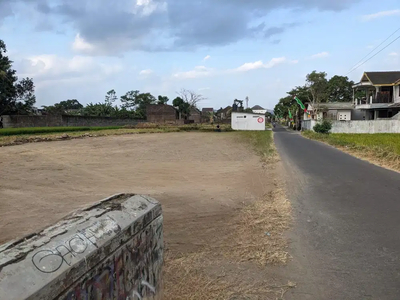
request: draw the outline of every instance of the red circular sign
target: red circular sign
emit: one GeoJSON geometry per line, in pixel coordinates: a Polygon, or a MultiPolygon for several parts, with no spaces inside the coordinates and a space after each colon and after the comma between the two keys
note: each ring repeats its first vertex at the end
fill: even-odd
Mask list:
{"type": "Polygon", "coordinates": [[[264,119],[261,117],[258,118],[258,123],[263,123],[264,119]]]}

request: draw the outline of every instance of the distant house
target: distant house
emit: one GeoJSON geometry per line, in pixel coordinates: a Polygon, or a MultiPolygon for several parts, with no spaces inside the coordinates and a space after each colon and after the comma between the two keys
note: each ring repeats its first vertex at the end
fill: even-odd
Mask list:
{"type": "Polygon", "coordinates": [[[353,86],[353,101],[356,109],[363,111],[365,120],[375,120],[381,118],[390,118],[397,114],[400,110],[400,71],[385,71],[381,72],[364,72],[360,82],[353,86]]]}
{"type": "Polygon", "coordinates": [[[212,113],[214,112],[214,109],[212,108],[203,108],[202,111],[203,114],[212,113]]]}
{"type": "Polygon", "coordinates": [[[324,119],[333,120],[344,121],[357,120],[361,120],[362,116],[359,111],[355,110],[352,102],[331,102],[333,103],[327,102],[329,103],[319,103],[314,106],[310,103],[306,103],[307,111],[309,113],[304,113],[303,120],[320,120],[324,119]]]}
{"type": "Polygon", "coordinates": [[[265,109],[262,107],[258,105],[253,106],[251,109],[253,112],[254,113],[259,114],[263,114],[265,115],[267,111],[267,109],[265,109]]]}
{"type": "Polygon", "coordinates": [[[159,123],[176,122],[179,118],[179,114],[178,112],[173,106],[165,104],[149,104],[146,108],[147,121],[154,123],[159,123]]]}
{"type": "Polygon", "coordinates": [[[189,120],[193,121],[195,123],[200,123],[201,121],[201,114],[200,110],[195,107],[192,107],[190,111],[190,115],[188,119],[189,120]]]}
{"type": "Polygon", "coordinates": [[[231,118],[232,108],[231,106],[228,106],[224,108],[221,107],[216,113],[216,117],[220,120],[224,120],[229,119],[231,118]]]}

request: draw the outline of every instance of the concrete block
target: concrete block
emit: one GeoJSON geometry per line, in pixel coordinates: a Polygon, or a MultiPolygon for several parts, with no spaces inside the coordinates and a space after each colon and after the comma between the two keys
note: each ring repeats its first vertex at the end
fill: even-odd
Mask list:
{"type": "Polygon", "coordinates": [[[145,196],[126,194],[121,194],[103,200],[89,207],[74,212],[52,226],[19,240],[0,246],[0,299],[15,300],[27,299],[31,300],[38,299],[44,300],[57,299],[67,300],[78,299],[161,299],[162,285],[163,245],[163,220],[161,206],[156,200],[145,196]]]}

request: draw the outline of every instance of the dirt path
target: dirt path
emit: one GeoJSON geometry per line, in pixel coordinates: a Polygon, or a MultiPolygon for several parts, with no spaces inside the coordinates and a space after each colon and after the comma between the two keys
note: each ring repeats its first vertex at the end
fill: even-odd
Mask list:
{"type": "MultiPolygon", "coordinates": [[[[0,191],[0,242],[4,242],[51,224],[69,212],[81,206],[117,193],[130,192],[149,195],[159,200],[163,206],[165,222],[165,237],[168,259],[186,259],[192,255],[191,263],[212,248],[214,254],[230,245],[230,233],[235,230],[233,221],[244,204],[248,204],[262,198],[274,189],[273,179],[275,170],[261,167],[260,158],[247,146],[238,142],[236,133],[166,133],[160,134],[113,136],[46,143],[28,144],[11,147],[0,148],[0,170],[1,174],[0,191]]],[[[228,282],[243,281],[243,276],[251,285],[257,277],[261,284],[265,277],[270,277],[271,271],[259,268],[256,264],[243,265],[217,259],[219,263],[208,257],[207,276],[213,280],[223,271],[228,282]]],[[[167,278],[167,293],[176,295],[169,299],[189,299],[184,296],[180,298],[173,289],[173,278],[167,278]]],[[[195,274],[197,279],[204,278],[195,274]]]]}

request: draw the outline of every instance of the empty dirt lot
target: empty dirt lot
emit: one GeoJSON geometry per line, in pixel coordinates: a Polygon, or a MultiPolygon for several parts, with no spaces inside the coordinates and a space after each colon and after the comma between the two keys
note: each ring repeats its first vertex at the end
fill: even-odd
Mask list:
{"type": "MultiPolygon", "coordinates": [[[[240,142],[237,133],[172,133],[114,136],[22,145],[0,148],[0,170],[1,174],[0,191],[0,243],[16,238],[53,223],[69,212],[84,205],[117,193],[128,192],[150,195],[161,202],[164,210],[164,224],[167,260],[167,274],[165,279],[167,299],[207,299],[195,291],[196,287],[188,286],[189,291],[179,291],[179,284],[188,274],[180,274],[175,265],[168,266],[168,261],[185,264],[185,260],[191,265],[199,258],[209,274],[193,275],[199,270],[187,269],[200,289],[202,284],[210,287],[209,281],[217,282],[216,278],[225,277],[226,287],[244,279],[237,276],[242,272],[251,285],[258,280],[260,284],[269,273],[255,265],[240,265],[218,259],[219,263],[207,256],[208,264],[199,254],[211,249],[213,254],[221,253],[231,246],[229,239],[236,226],[233,221],[245,204],[251,203],[273,191],[274,170],[260,163],[260,159],[247,144],[240,142]]],[[[246,298],[229,298],[234,299],[267,299],[265,295],[246,298]]],[[[227,294],[221,292],[217,298],[225,299],[227,294]]]]}

